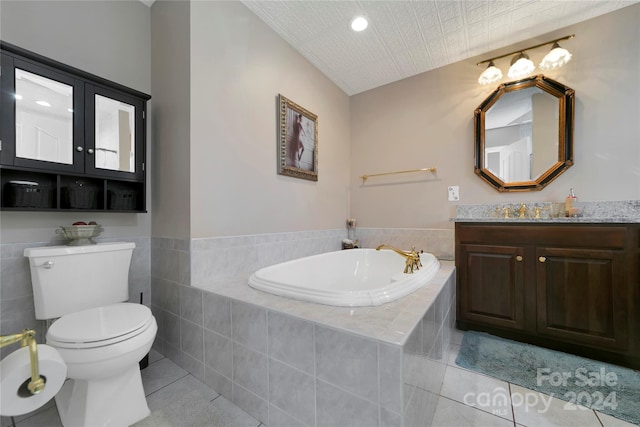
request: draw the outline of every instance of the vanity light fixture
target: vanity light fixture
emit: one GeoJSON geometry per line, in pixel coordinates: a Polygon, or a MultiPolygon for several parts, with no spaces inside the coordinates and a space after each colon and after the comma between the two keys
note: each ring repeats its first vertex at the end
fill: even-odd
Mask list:
{"type": "Polygon", "coordinates": [[[514,55],[511,61],[511,65],[507,74],[510,78],[515,79],[527,76],[535,70],[535,65],[529,58],[525,51],[529,51],[552,44],[551,51],[545,56],[540,64],[540,68],[544,70],[558,68],[570,61],[572,54],[558,44],[559,41],[571,39],[576,36],[572,34],[567,36],[556,39],[523,49],[511,52],[484,60],[477,63],[478,66],[485,63],[489,63],[488,67],[479,77],[478,82],[483,85],[495,83],[502,78],[502,72],[499,68],[495,66],[494,61],[500,59],[514,55]]]}
{"type": "Polygon", "coordinates": [[[511,78],[515,78],[524,77],[528,75],[534,71],[535,67],[534,63],[530,60],[528,55],[523,52],[520,52],[519,55],[514,56],[511,61],[511,65],[508,72],[508,76],[511,78]]]}
{"type": "Polygon", "coordinates": [[[553,45],[549,53],[545,56],[539,66],[542,70],[559,68],[569,62],[572,56],[570,52],[560,46],[556,41],[553,45]]]}
{"type": "Polygon", "coordinates": [[[494,83],[502,79],[503,75],[501,70],[495,66],[494,62],[490,61],[488,66],[485,70],[480,76],[478,80],[479,83],[485,85],[494,83]]]}
{"type": "Polygon", "coordinates": [[[364,30],[368,27],[368,23],[367,19],[363,16],[356,16],[351,22],[351,27],[353,31],[359,32],[364,30]]]}

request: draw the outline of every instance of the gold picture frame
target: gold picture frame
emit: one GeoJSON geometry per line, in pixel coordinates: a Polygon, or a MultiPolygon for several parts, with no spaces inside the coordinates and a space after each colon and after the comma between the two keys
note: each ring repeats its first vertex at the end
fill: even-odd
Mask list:
{"type": "Polygon", "coordinates": [[[278,98],[278,174],[314,181],[318,181],[318,125],[317,116],[279,93],[278,98]]]}

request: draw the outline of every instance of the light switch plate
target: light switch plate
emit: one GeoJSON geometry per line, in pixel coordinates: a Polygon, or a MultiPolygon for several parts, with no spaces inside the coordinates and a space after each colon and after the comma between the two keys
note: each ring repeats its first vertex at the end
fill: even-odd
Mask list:
{"type": "Polygon", "coordinates": [[[448,201],[459,201],[459,186],[449,186],[448,189],[448,201]]]}

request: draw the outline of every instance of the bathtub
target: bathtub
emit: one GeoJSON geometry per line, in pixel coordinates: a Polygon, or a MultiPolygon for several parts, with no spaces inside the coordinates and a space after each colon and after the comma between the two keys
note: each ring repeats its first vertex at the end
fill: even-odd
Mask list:
{"type": "Polygon", "coordinates": [[[438,260],[431,253],[421,253],[420,258],[423,266],[412,274],[404,274],[405,258],[390,250],[354,249],[326,253],[298,259],[262,268],[251,275],[249,279],[249,286],[265,292],[294,299],[335,306],[376,306],[393,301],[408,295],[426,284],[433,278],[440,268],[438,260]]]}

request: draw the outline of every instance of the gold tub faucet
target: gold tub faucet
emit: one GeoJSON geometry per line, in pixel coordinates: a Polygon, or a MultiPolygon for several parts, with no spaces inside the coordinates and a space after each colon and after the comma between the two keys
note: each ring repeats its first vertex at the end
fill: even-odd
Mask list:
{"type": "Polygon", "coordinates": [[[391,250],[402,256],[406,259],[405,264],[405,268],[403,272],[407,274],[412,274],[414,270],[418,270],[422,265],[420,259],[420,253],[416,252],[415,247],[412,247],[411,251],[405,251],[386,244],[383,244],[376,247],[376,250],[386,249],[391,250]]]}

